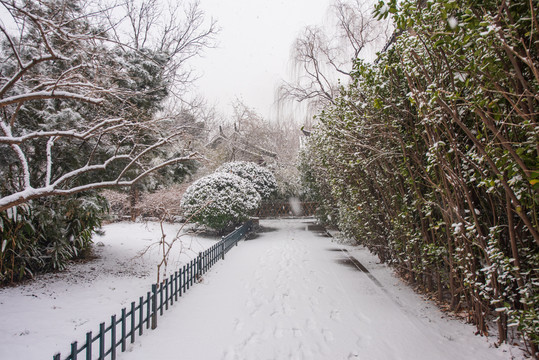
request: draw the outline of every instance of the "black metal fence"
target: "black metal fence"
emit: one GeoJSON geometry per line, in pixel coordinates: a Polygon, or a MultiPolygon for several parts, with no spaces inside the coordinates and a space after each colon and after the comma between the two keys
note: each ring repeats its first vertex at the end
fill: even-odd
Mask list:
{"type": "MultiPolygon", "coordinates": [[[[129,309],[123,308],[120,315],[112,315],[108,326],[104,321],[99,325],[99,331],[95,334],[91,331],[87,333],[83,344],[79,345],[77,341],[72,342],[70,354],[63,360],[94,359],[104,360],[108,358],[114,360],[118,351],[125,352],[128,340],[132,344],[138,336],[143,335],[145,329],[155,329],[157,325],[158,313],[161,317],[165,310],[169,309],[194,283],[200,281],[202,275],[208,271],[219,259],[224,259],[226,253],[242,239],[252,226],[252,221],[249,221],[231,233],[225,236],[216,244],[202,252],[196,257],[158,285],[154,283],[150,292],[131,303],[129,309]]],[[[62,360],[61,353],[53,355],[53,360],[62,360]]]]}

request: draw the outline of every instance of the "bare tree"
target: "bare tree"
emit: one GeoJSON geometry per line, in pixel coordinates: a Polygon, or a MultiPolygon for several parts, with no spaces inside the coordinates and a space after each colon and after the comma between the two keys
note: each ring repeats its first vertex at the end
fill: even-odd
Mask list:
{"type": "Polygon", "coordinates": [[[293,44],[291,57],[294,65],[293,80],[283,84],[279,89],[279,101],[294,100],[300,102],[309,102],[313,109],[317,110],[332,102],[339,92],[339,79],[343,82],[348,82],[354,60],[364,55],[368,56],[367,51],[373,51],[372,46],[384,43],[388,37],[389,25],[374,18],[370,9],[358,0],[336,0],[329,9],[329,18],[334,25],[334,29],[318,26],[308,26],[293,44]]]}
{"type": "Polygon", "coordinates": [[[278,121],[267,121],[254,110],[238,99],[232,104],[234,111],[231,123],[222,122],[218,132],[211,139],[207,144],[205,154],[209,160],[205,170],[211,172],[223,163],[231,161],[250,161],[264,165],[272,170],[278,182],[279,196],[287,197],[291,195],[297,196],[299,191],[299,185],[296,180],[297,176],[296,160],[299,149],[301,131],[293,121],[286,121],[282,119],[278,121]]]}
{"type": "Polygon", "coordinates": [[[335,69],[339,69],[339,64],[337,64],[339,53],[338,49],[332,46],[324,30],[321,27],[309,26],[304,29],[303,34],[296,40],[293,46],[293,60],[296,67],[295,70],[296,79],[292,82],[286,82],[281,88],[281,96],[302,102],[307,100],[316,103],[324,104],[333,101],[337,91],[336,86],[336,81],[333,71],[329,69],[330,64],[335,69]]]}
{"type": "MultiPolygon", "coordinates": [[[[347,54],[352,59],[357,59],[366,51],[374,52],[376,48],[384,45],[391,35],[392,27],[389,22],[383,22],[375,18],[373,14],[373,8],[365,5],[364,3],[358,0],[338,0],[331,6],[332,12],[336,17],[337,34],[343,47],[347,49],[347,54]]],[[[349,71],[341,71],[341,69],[335,69],[340,72],[349,76],[349,71]]]]}
{"type": "Polygon", "coordinates": [[[235,161],[249,161],[263,163],[271,159],[277,159],[273,134],[270,129],[269,123],[253,110],[246,105],[241,100],[237,100],[232,104],[234,111],[233,117],[231,123],[219,125],[219,132],[207,143],[206,148],[215,150],[216,154],[207,154],[215,159],[210,167],[218,167],[222,162],[235,161]]]}
{"type": "Polygon", "coordinates": [[[189,8],[180,26],[178,14],[174,14],[164,28],[163,37],[158,47],[147,49],[149,30],[158,18],[154,3],[150,0],[138,20],[132,23],[134,30],[131,43],[115,38],[107,28],[117,29],[118,23],[104,23],[104,11],[88,12],[77,0],[46,3],[39,1],[0,0],[0,4],[7,15],[0,25],[2,48],[0,59],[0,176],[3,180],[1,188],[0,211],[37,198],[54,195],[65,195],[87,190],[113,186],[130,186],[151,173],[168,165],[188,160],[198,156],[195,152],[175,151],[181,155],[156,161],[155,153],[186,130],[182,127],[161,134],[157,125],[161,120],[154,116],[173,84],[181,90],[190,79],[186,61],[206,48],[215,31],[214,23],[208,28],[203,27],[203,15],[196,2],[189,8]]]}
{"type": "Polygon", "coordinates": [[[112,29],[121,28],[122,24],[129,30],[125,32],[113,31],[115,42],[137,49],[143,49],[148,48],[167,55],[166,77],[169,83],[169,89],[181,102],[186,100],[181,96],[197,77],[195,72],[188,65],[188,61],[194,57],[200,56],[205,49],[215,46],[215,36],[219,31],[219,27],[214,19],[207,20],[198,0],[187,3],[172,1],[144,0],[119,0],[118,6],[111,9],[104,7],[109,25],[112,29]]]}

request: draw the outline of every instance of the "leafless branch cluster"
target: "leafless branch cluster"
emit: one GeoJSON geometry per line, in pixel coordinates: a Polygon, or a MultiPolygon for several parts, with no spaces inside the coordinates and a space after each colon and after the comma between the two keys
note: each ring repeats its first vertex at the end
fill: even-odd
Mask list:
{"type": "Polygon", "coordinates": [[[388,37],[389,31],[389,25],[373,18],[371,9],[358,0],[337,0],[330,6],[329,13],[330,20],[334,25],[334,29],[320,26],[307,26],[295,42],[292,49],[292,58],[294,66],[293,79],[285,82],[279,89],[279,101],[292,100],[311,103],[313,108],[318,109],[334,101],[335,97],[339,94],[339,79],[344,82],[348,81],[354,58],[373,56],[366,52],[373,52],[376,46],[384,43],[388,37]]]}

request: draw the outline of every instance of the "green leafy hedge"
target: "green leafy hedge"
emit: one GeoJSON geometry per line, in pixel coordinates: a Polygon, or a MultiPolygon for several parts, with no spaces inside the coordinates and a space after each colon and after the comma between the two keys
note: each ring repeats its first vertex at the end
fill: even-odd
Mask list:
{"type": "Polygon", "coordinates": [[[88,255],[92,241],[92,235],[101,228],[103,214],[107,211],[108,207],[105,199],[99,196],[81,196],[77,197],[52,198],[35,201],[0,212],[0,283],[16,282],[33,276],[37,273],[55,270],[64,270],[70,260],[88,255]]]}
{"type": "Polygon", "coordinates": [[[376,8],[379,17],[392,16],[399,29],[393,42],[374,64],[356,61],[351,85],[342,89],[341,96],[318,116],[318,123],[303,154],[304,178],[314,193],[321,194],[323,217],[339,226],[346,234],[367,246],[383,260],[392,263],[409,280],[431,292],[454,310],[466,314],[482,334],[490,332],[489,319],[495,320],[500,342],[506,340],[510,328],[517,328],[526,341],[530,353],[536,353],[539,342],[539,208],[539,127],[537,123],[539,111],[539,18],[538,1],[463,1],[430,0],[425,2],[408,1],[379,3],[376,8]]]}

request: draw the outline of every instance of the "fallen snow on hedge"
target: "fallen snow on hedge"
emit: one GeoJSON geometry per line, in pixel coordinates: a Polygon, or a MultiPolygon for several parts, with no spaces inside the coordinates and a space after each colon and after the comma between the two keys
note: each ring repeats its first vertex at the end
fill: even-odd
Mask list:
{"type": "Polygon", "coordinates": [[[187,189],[182,198],[181,202],[181,206],[184,212],[184,216],[192,221],[220,230],[239,223],[245,220],[259,207],[261,198],[252,183],[240,177],[230,173],[216,172],[200,179],[195,182],[187,189]]]}
{"type": "Polygon", "coordinates": [[[235,162],[229,162],[224,164],[217,169],[216,172],[231,173],[251,182],[262,199],[267,199],[277,190],[277,182],[272,172],[268,169],[251,162],[241,161],[237,161],[235,162]]]}

